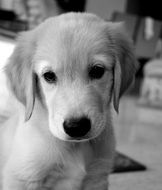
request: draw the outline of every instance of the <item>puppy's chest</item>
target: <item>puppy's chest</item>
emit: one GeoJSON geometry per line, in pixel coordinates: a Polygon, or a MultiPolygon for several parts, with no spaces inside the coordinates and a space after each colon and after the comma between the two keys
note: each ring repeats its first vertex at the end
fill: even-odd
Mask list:
{"type": "Polygon", "coordinates": [[[55,165],[50,172],[46,177],[43,182],[43,186],[52,190],[79,190],[83,180],[86,174],[85,168],[85,164],[82,159],[71,158],[71,160],[70,160],[65,157],[64,163],[55,165]]]}

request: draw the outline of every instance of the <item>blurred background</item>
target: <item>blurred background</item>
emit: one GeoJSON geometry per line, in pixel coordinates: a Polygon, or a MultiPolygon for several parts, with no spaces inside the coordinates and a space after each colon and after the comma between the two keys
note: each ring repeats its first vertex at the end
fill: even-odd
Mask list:
{"type": "Polygon", "coordinates": [[[162,17],[160,0],[153,1],[139,0],[0,0],[0,123],[3,123],[8,116],[10,111],[8,105],[13,103],[7,101],[9,94],[6,85],[6,79],[3,72],[3,68],[12,52],[15,44],[15,39],[19,32],[31,29],[35,27],[49,17],[72,11],[77,12],[90,12],[98,15],[107,21],[114,21],[112,22],[124,21],[126,30],[134,42],[136,56],[139,62],[139,69],[136,75],[136,79],[134,84],[121,100],[119,114],[117,115],[114,111],[114,122],[117,145],[117,150],[143,164],[148,169],[145,171],[140,171],[116,174],[112,174],[110,178],[110,189],[131,190],[162,190],[162,146],[161,148],[162,140],[162,43],[161,39],[162,35],[162,17]]]}

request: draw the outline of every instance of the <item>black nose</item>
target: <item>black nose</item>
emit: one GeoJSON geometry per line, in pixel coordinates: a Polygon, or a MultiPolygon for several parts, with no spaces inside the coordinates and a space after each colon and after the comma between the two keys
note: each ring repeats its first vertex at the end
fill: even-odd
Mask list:
{"type": "Polygon", "coordinates": [[[77,138],[85,136],[90,130],[91,126],[91,124],[90,119],[89,119],[86,117],[82,117],[80,118],[71,118],[67,120],[64,121],[63,126],[65,131],[70,137],[77,138]]]}

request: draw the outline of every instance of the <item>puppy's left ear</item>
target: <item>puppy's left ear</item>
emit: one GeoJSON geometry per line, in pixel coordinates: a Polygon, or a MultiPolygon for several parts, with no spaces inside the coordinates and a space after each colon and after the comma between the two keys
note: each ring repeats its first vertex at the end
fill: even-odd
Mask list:
{"type": "Polygon", "coordinates": [[[119,103],[119,99],[132,83],[134,81],[135,75],[138,65],[134,52],[133,44],[129,37],[127,36],[125,31],[124,28],[123,23],[111,23],[109,26],[109,36],[113,44],[114,57],[115,61],[114,70],[114,75],[113,98],[113,102],[115,110],[118,112],[119,103]]]}
{"type": "Polygon", "coordinates": [[[25,119],[26,121],[30,119],[34,107],[35,95],[35,80],[33,72],[33,65],[32,61],[35,48],[35,38],[32,31],[28,31],[30,32],[23,32],[19,37],[17,40],[17,44],[12,55],[11,56],[7,65],[5,69],[6,75],[8,79],[9,85],[12,91],[15,96],[25,107],[26,112],[25,115],[25,119]]]}

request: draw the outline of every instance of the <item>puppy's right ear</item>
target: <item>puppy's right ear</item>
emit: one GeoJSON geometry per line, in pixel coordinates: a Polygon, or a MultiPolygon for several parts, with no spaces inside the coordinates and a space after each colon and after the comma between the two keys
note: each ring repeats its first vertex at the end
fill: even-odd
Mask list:
{"type": "Polygon", "coordinates": [[[30,119],[34,107],[35,95],[34,89],[35,89],[34,83],[35,83],[34,79],[33,68],[33,55],[35,50],[36,42],[35,37],[32,30],[28,32],[23,32],[19,37],[17,41],[17,45],[14,50],[14,51],[9,60],[9,62],[6,66],[5,70],[9,83],[10,86],[13,93],[20,102],[25,106],[26,110],[25,119],[26,121],[30,119]]]}
{"type": "Polygon", "coordinates": [[[109,26],[109,34],[111,38],[113,45],[112,45],[114,52],[115,63],[114,70],[114,97],[113,102],[115,110],[118,112],[119,103],[119,99],[132,83],[133,83],[138,66],[137,60],[135,55],[134,50],[133,44],[129,37],[127,35],[124,29],[123,24],[124,23],[110,23],[109,26]]]}

